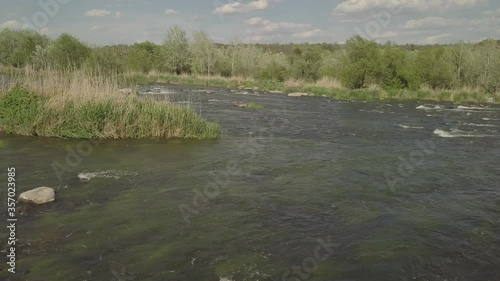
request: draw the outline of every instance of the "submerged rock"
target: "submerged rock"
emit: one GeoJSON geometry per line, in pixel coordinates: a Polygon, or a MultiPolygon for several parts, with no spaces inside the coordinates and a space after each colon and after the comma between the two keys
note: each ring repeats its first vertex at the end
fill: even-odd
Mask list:
{"type": "Polygon", "coordinates": [[[241,108],[247,108],[248,106],[248,104],[237,104],[235,105],[234,106],[234,107],[241,108]]]}
{"type": "Polygon", "coordinates": [[[309,94],[307,93],[289,93],[288,96],[291,97],[298,97],[309,96],[309,94]]]}
{"type": "Polygon", "coordinates": [[[40,187],[35,189],[25,192],[20,195],[18,199],[20,202],[24,202],[38,205],[43,204],[49,203],[55,201],[55,193],[54,189],[47,187],[40,187]]]}

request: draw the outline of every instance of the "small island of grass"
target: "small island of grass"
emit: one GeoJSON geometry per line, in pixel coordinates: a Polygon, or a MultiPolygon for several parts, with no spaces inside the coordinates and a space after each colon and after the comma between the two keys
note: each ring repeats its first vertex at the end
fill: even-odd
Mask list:
{"type": "Polygon", "coordinates": [[[177,138],[209,139],[220,137],[222,128],[217,124],[204,120],[188,107],[165,102],[139,98],[134,95],[127,95],[120,93],[118,85],[111,77],[90,76],[81,71],[69,72],[46,71],[41,74],[35,71],[27,72],[16,78],[17,85],[5,90],[0,90],[0,132],[19,135],[70,138],[110,139],[177,138]]]}

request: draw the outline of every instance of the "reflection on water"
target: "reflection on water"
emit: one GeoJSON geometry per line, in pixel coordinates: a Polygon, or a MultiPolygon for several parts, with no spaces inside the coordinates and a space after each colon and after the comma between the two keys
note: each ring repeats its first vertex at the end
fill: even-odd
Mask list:
{"type": "MultiPolygon", "coordinates": [[[[187,104],[206,118],[220,123],[227,132],[222,139],[201,141],[189,140],[155,141],[133,140],[105,141],[93,147],[92,152],[59,179],[51,166],[55,162],[65,164],[69,149],[76,149],[81,141],[7,136],[0,137],[7,145],[0,153],[3,168],[14,165],[18,171],[18,192],[42,185],[55,187],[58,199],[54,204],[23,210],[18,229],[18,276],[9,276],[5,270],[0,271],[0,277],[17,280],[379,280],[498,280],[500,259],[499,132],[500,109],[407,103],[376,103],[350,102],[308,97],[293,98],[278,94],[154,85],[145,97],[187,104]],[[418,141],[432,143],[435,149],[417,162],[418,141]],[[233,104],[256,103],[263,109],[233,108],[233,104]],[[400,179],[391,187],[387,178],[387,173],[400,179]],[[453,138],[446,137],[444,133],[455,134],[453,138]]],[[[6,181],[5,172],[0,179],[6,181]]]]}

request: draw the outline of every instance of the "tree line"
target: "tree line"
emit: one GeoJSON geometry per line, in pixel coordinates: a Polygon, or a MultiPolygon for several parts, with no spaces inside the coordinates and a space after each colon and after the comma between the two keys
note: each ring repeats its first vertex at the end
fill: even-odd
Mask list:
{"type": "Polygon", "coordinates": [[[72,35],[64,34],[54,40],[33,31],[4,29],[0,33],[0,64],[15,67],[23,67],[29,65],[39,70],[47,68],[58,69],[85,68],[93,72],[118,74],[131,71],[146,73],[153,71],[164,73],[250,78],[262,80],[285,81],[291,79],[310,81],[316,81],[323,77],[337,78],[345,88],[357,89],[377,85],[386,89],[404,89],[417,90],[423,87],[435,89],[462,89],[466,88],[493,93],[500,92],[500,40],[487,39],[477,43],[463,42],[447,45],[418,46],[414,45],[399,45],[389,42],[382,45],[356,35],[352,37],[344,44],[247,44],[237,41],[227,44],[216,44],[205,31],[196,31],[190,37],[180,26],[174,26],[168,30],[162,44],[146,42],[131,45],[91,46],[83,43],[72,35]]]}

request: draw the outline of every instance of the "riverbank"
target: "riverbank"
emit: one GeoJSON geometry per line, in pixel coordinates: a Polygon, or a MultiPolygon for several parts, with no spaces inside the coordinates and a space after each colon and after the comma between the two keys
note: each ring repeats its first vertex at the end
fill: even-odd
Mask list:
{"type": "Polygon", "coordinates": [[[325,77],[317,81],[312,83],[301,80],[288,80],[284,82],[266,81],[237,77],[231,78],[216,76],[201,76],[179,75],[164,74],[152,72],[148,74],[136,73],[129,73],[121,75],[121,80],[126,81],[132,81],[137,84],[157,83],[161,83],[204,86],[221,88],[253,90],[267,92],[280,92],[287,93],[300,92],[307,93],[312,96],[319,96],[345,100],[384,101],[400,101],[413,100],[443,102],[450,102],[458,104],[500,104],[500,93],[486,93],[475,89],[445,90],[440,91],[426,88],[414,91],[405,89],[393,90],[385,90],[376,85],[373,85],[365,89],[350,90],[342,86],[340,82],[334,79],[325,77]]]}
{"type": "Polygon", "coordinates": [[[111,139],[132,139],[155,138],[166,139],[175,138],[208,139],[218,138],[222,133],[221,126],[203,119],[187,106],[146,99],[140,99],[136,96],[120,93],[120,88],[116,78],[100,76],[89,76],[82,72],[45,72],[41,73],[27,71],[13,78],[17,86],[0,89],[0,132],[10,134],[33,136],[72,138],[111,139]]]}

